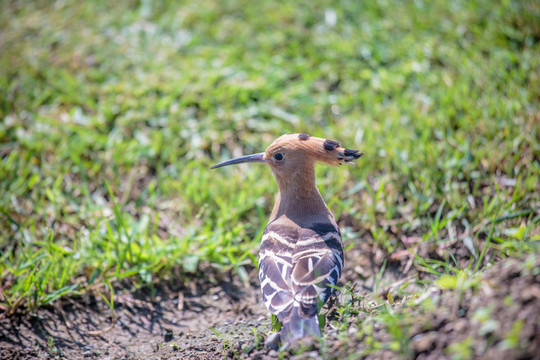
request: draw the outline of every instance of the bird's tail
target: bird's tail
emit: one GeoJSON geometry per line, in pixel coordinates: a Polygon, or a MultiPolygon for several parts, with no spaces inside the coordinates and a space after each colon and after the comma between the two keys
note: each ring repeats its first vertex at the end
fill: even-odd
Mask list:
{"type": "Polygon", "coordinates": [[[300,313],[300,307],[293,306],[289,318],[283,322],[281,333],[281,341],[286,344],[291,344],[307,336],[314,336],[320,339],[321,335],[317,313],[311,317],[303,317],[300,313]]]}

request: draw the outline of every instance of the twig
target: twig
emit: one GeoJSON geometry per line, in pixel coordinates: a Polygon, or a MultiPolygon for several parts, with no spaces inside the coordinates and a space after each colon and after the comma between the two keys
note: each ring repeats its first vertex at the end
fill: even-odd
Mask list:
{"type": "Polygon", "coordinates": [[[104,329],[93,331],[88,331],[87,334],[92,335],[100,335],[105,333],[109,331],[114,327],[116,323],[118,318],[113,314],[112,320],[112,324],[108,327],[104,329]]]}

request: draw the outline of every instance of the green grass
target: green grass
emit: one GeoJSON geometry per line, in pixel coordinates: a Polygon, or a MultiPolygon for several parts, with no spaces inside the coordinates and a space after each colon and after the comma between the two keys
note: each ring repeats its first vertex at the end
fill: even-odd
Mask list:
{"type": "MultiPolygon", "coordinates": [[[[463,270],[448,251],[445,261],[417,256],[415,266],[456,287],[459,278],[484,269],[486,262],[538,252],[540,188],[540,55],[540,5],[533,1],[343,1],[255,2],[205,0],[201,2],[151,1],[108,2],[67,0],[53,5],[45,1],[0,1],[0,281],[2,309],[32,311],[65,295],[73,295],[127,277],[140,286],[168,277],[174,268],[182,268],[188,282],[201,263],[232,270],[246,281],[246,267],[256,265],[258,244],[277,189],[268,169],[259,165],[211,171],[209,165],[232,156],[261,151],[282,133],[303,132],[332,139],[367,153],[354,167],[318,168],[319,189],[342,225],[347,247],[368,240],[390,253],[404,248],[403,237],[416,237],[434,246],[462,240],[477,257],[463,270]]],[[[405,356],[409,353],[406,329],[395,330],[392,349],[405,356]]],[[[403,315],[390,310],[377,314],[379,320],[389,324],[403,323],[403,315]]],[[[467,341],[448,350],[461,356],[469,351],[467,341]]]]}

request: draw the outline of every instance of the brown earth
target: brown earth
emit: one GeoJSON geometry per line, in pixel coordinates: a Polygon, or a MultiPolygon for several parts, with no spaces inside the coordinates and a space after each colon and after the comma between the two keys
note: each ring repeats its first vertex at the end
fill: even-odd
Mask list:
{"type": "MultiPolygon", "coordinates": [[[[243,284],[234,276],[209,270],[183,286],[168,280],[151,288],[133,290],[130,283],[116,284],[114,314],[97,293],[89,292],[78,298],[68,298],[57,301],[55,306],[41,307],[36,313],[29,315],[18,314],[0,319],[0,359],[176,359],[277,358],[279,354],[263,346],[266,334],[270,329],[270,322],[256,283],[243,284]]],[[[332,325],[327,322],[324,352],[316,341],[308,344],[308,350],[297,354],[293,351],[284,355],[293,358],[344,358],[353,353],[365,353],[361,358],[376,359],[412,358],[425,359],[450,358],[445,347],[459,342],[467,344],[469,337],[474,344],[469,350],[472,357],[484,359],[540,359],[540,275],[532,270],[540,267],[540,260],[536,258],[533,269],[525,270],[521,260],[509,259],[498,263],[485,273],[477,290],[470,289],[458,295],[455,291],[442,291],[435,286],[424,289],[425,296],[431,297],[437,304],[435,311],[416,311],[414,323],[410,326],[407,340],[409,348],[406,353],[397,353],[387,348],[366,354],[366,336],[350,336],[344,340],[332,325]],[[503,340],[517,325],[519,329],[517,344],[511,346],[503,340]],[[487,321],[478,320],[485,313],[487,321]]],[[[342,280],[355,287],[355,293],[364,296],[373,292],[382,263],[387,260],[386,269],[379,281],[379,297],[384,298],[407,280],[419,276],[406,253],[387,256],[379,249],[365,245],[349,250],[347,256],[348,269],[342,280]]],[[[375,323],[372,341],[391,342],[388,329],[375,323]]],[[[361,311],[356,315],[343,320],[352,332],[360,321],[370,316],[369,311],[361,311]]],[[[403,306],[396,298],[393,307],[403,306]]],[[[256,272],[253,268],[250,275],[256,280],[256,272]]],[[[337,317],[335,311],[330,311],[329,316],[337,317]]]]}
{"type": "Polygon", "coordinates": [[[171,283],[159,284],[152,288],[129,291],[130,285],[124,282],[124,291],[116,289],[114,314],[97,293],[87,293],[79,298],[63,299],[53,307],[47,306],[30,315],[16,315],[0,320],[0,359],[145,359],[156,358],[162,347],[174,353],[182,353],[185,357],[204,358],[222,358],[224,339],[234,339],[240,336],[235,332],[245,328],[244,337],[250,335],[253,328],[261,328],[268,323],[264,306],[258,306],[261,301],[258,289],[252,285],[245,286],[237,280],[214,279],[214,284],[197,278],[190,282],[188,287],[176,287],[171,283]],[[216,328],[215,333],[209,329],[216,328]]]}

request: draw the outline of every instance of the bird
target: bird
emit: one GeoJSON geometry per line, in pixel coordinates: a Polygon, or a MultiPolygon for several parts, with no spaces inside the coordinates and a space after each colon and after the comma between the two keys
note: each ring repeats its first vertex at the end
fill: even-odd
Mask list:
{"type": "Polygon", "coordinates": [[[344,264],[344,249],[340,231],[334,216],[325,203],[316,185],[315,164],[319,162],[334,165],[353,162],[364,154],[357,150],[345,149],[338,142],[301,133],[281,135],[263,152],[244,156],[221,162],[211,167],[213,169],[236,164],[258,162],[269,166],[278,185],[278,192],[274,206],[263,234],[259,254],[259,278],[263,301],[270,312],[276,316],[282,325],[279,337],[283,344],[291,344],[309,336],[320,339],[322,335],[319,325],[318,312],[331,295],[340,278],[344,264]]]}

